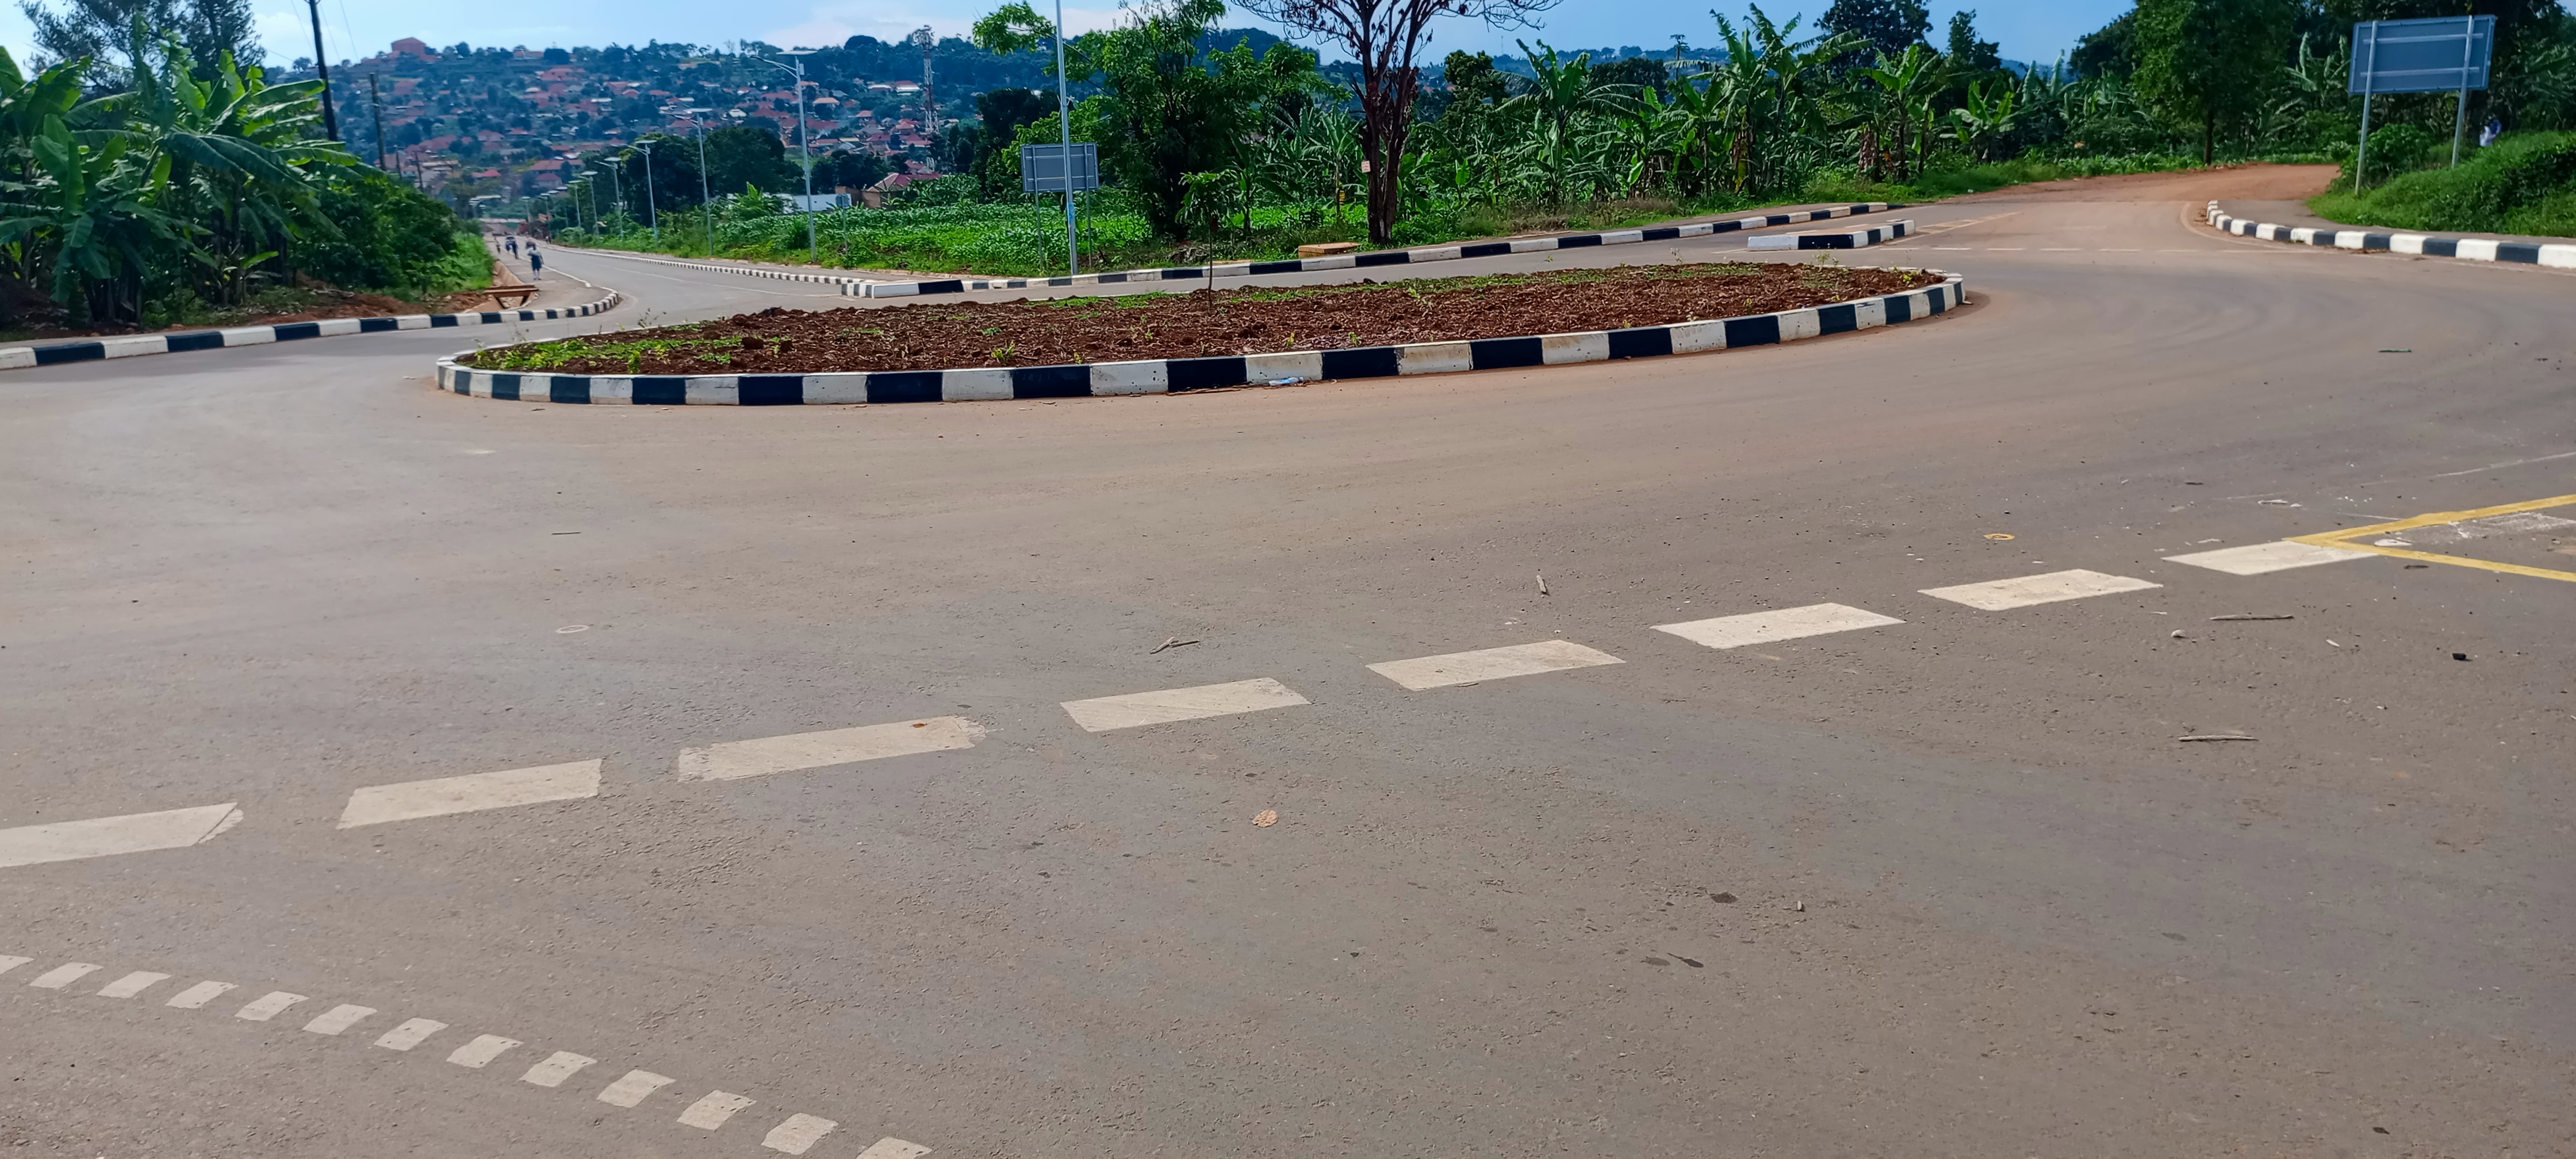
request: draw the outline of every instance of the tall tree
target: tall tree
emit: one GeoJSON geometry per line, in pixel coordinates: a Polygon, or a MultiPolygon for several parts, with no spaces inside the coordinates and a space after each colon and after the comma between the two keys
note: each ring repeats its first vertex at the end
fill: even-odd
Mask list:
{"type": "Polygon", "coordinates": [[[1362,147],[1368,163],[1368,228],[1373,243],[1391,242],[1393,228],[1401,213],[1401,166],[1413,127],[1412,108],[1419,94],[1420,56],[1432,37],[1432,22],[1441,16],[1474,20],[1499,29],[1531,27],[1537,15],[1556,6],[1559,0],[1242,0],[1242,8],[1283,25],[1325,39],[1358,64],[1362,147]]]}
{"type": "Polygon", "coordinates": [[[2122,14],[2101,28],[2080,37],[2067,63],[2079,77],[2130,77],[2137,67],[2136,40],[2137,13],[2134,9],[2122,14]]]}
{"type": "Polygon", "coordinates": [[[1993,71],[2001,67],[1998,43],[1979,39],[1974,24],[1976,12],[1972,9],[1964,9],[1952,14],[1947,27],[1947,55],[1953,71],[1981,73],[1993,71]]]}
{"type": "Polygon", "coordinates": [[[2293,16],[2290,0],[2138,0],[2136,34],[2138,65],[2134,78],[2141,95],[2165,117],[2200,127],[2202,164],[2212,161],[2217,125],[2252,111],[2278,72],[2293,16]]]}
{"type": "Polygon", "coordinates": [[[1868,43],[1845,55],[1844,61],[1856,65],[1876,55],[1900,57],[1908,46],[1926,41],[1930,28],[1930,16],[1923,0],[1835,0],[1818,22],[1829,33],[1859,36],[1868,43]]]}

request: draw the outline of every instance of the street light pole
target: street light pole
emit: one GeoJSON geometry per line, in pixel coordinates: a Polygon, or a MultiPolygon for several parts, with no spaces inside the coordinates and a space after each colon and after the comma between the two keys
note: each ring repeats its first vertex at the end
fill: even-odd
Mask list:
{"type": "Polygon", "coordinates": [[[805,79],[803,57],[814,50],[786,50],[781,53],[796,59],[793,67],[759,57],[754,58],[788,72],[794,77],[798,108],[798,133],[801,165],[803,169],[805,197],[803,205],[809,231],[809,254],[814,264],[819,264],[819,244],[813,214],[814,210],[810,142],[805,109],[805,79]]]}
{"type": "Polygon", "coordinates": [[[1063,40],[1063,13],[1062,0],[1056,0],[1055,42],[1056,68],[1059,86],[1059,107],[1062,151],[1061,164],[1065,180],[1064,203],[1068,245],[1069,275],[1078,275],[1077,231],[1070,144],[1070,114],[1063,40]]]}
{"type": "Polygon", "coordinates": [[[650,164],[650,143],[642,143],[637,147],[644,157],[647,195],[648,199],[648,226],[657,245],[659,240],[658,229],[658,215],[655,205],[655,196],[650,164]]]}
{"type": "Polygon", "coordinates": [[[703,115],[713,110],[699,108],[683,109],[680,120],[696,130],[699,156],[702,191],[702,212],[705,220],[706,236],[706,254],[713,257],[711,188],[705,153],[707,130],[703,115]]]}

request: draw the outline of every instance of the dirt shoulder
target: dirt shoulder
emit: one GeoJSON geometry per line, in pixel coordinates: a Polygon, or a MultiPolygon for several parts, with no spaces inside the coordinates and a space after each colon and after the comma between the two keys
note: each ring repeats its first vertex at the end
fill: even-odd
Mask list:
{"type": "Polygon", "coordinates": [[[2033,183],[1946,199],[1944,203],[2011,201],[2147,202],[2176,201],[2199,203],[2213,199],[2300,200],[2326,189],[2339,171],[2332,165],[2249,164],[2209,169],[2097,176],[2033,183]]]}
{"type": "Polygon", "coordinates": [[[1047,365],[1351,348],[1653,326],[1805,308],[1919,288],[1936,280],[1925,272],[1850,268],[1837,265],[1760,263],[1622,267],[1380,283],[978,303],[960,302],[810,312],[773,309],[702,323],[536,343],[480,352],[465,364],[492,369],[566,373],[659,375],[884,371],[1047,365]]]}

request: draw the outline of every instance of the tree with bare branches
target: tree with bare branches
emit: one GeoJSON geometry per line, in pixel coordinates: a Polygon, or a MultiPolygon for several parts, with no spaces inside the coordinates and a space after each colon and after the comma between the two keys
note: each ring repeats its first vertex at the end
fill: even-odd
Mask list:
{"type": "Polygon", "coordinates": [[[1498,29],[1536,28],[1538,15],[1556,6],[1561,0],[1238,0],[1241,8],[1328,42],[1350,56],[1360,67],[1361,143],[1368,166],[1368,224],[1371,241],[1386,244],[1401,213],[1401,165],[1411,125],[1412,106],[1419,92],[1420,55],[1431,39],[1431,21],[1441,16],[1478,20],[1498,29]]]}

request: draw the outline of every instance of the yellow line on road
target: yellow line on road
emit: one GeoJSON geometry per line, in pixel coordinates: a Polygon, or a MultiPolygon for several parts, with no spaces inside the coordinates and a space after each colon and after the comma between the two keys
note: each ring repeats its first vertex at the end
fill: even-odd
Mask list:
{"type": "Polygon", "coordinates": [[[2353,541],[2362,536],[2391,534],[2420,527],[2576,504],[2574,494],[2467,510],[2433,513],[2351,529],[2294,537],[2290,541],[2316,546],[2357,550],[2433,563],[2441,563],[2525,576],[2576,583],[2576,573],[2353,541]]]}

